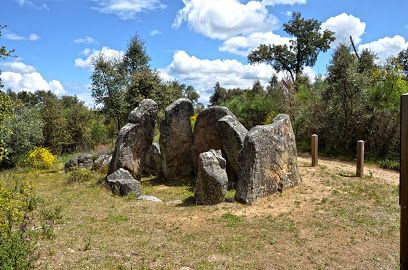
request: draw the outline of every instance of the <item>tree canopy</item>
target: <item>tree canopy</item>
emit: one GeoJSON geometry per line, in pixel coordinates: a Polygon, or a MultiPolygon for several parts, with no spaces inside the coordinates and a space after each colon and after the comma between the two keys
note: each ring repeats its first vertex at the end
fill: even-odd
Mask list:
{"type": "Polygon", "coordinates": [[[282,71],[288,71],[293,83],[297,82],[298,78],[302,73],[304,66],[312,66],[316,63],[317,57],[320,52],[326,52],[330,47],[330,43],[335,40],[333,32],[328,30],[321,31],[321,22],[314,19],[305,19],[302,17],[300,12],[293,12],[291,20],[286,24],[284,24],[284,31],[288,33],[292,38],[290,41],[290,47],[286,44],[282,45],[278,45],[262,44],[248,55],[248,59],[251,64],[259,63],[263,62],[271,65],[277,72],[282,71]]]}

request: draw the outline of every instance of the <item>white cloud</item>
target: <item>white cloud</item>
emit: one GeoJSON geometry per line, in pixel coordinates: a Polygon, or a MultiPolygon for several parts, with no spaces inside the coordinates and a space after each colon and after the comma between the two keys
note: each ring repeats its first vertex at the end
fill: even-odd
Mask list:
{"type": "Polygon", "coordinates": [[[304,0],[263,0],[262,3],[266,5],[271,5],[273,6],[279,4],[287,4],[291,5],[298,4],[304,4],[308,1],[304,0]]]}
{"type": "Polygon", "coordinates": [[[347,15],[345,12],[337,16],[329,18],[326,22],[322,23],[321,27],[324,31],[327,29],[336,33],[334,35],[336,39],[331,45],[332,48],[338,45],[342,42],[348,42],[351,35],[354,43],[357,44],[361,42],[361,37],[364,33],[366,27],[366,23],[362,22],[359,18],[355,17],[352,15],[347,15]]]}
{"type": "Polygon", "coordinates": [[[32,33],[27,37],[21,36],[17,34],[11,32],[7,30],[5,30],[4,33],[4,38],[10,40],[22,40],[22,41],[26,40],[35,41],[39,39],[40,38],[37,34],[33,33],[32,33]]]}
{"type": "Polygon", "coordinates": [[[150,32],[150,35],[153,36],[159,34],[161,34],[161,32],[157,30],[154,30],[150,32]]]}
{"type": "Polygon", "coordinates": [[[87,48],[86,48],[80,53],[85,56],[89,56],[91,53],[91,49],[87,48]]]}
{"type": "Polygon", "coordinates": [[[231,38],[225,41],[219,48],[220,51],[224,51],[243,56],[247,57],[250,52],[255,49],[261,44],[281,45],[285,44],[289,45],[290,38],[282,37],[271,32],[264,33],[254,33],[247,36],[239,36],[231,38]]]}
{"type": "Polygon", "coordinates": [[[89,71],[93,70],[92,60],[93,62],[94,57],[100,53],[101,53],[108,59],[117,58],[121,58],[125,55],[123,51],[117,51],[108,47],[104,47],[100,50],[96,50],[85,59],[79,58],[75,59],[75,67],[86,69],[89,71]]]}
{"type": "Polygon", "coordinates": [[[95,43],[96,45],[97,41],[94,38],[87,36],[83,38],[81,38],[75,39],[74,42],[76,43],[91,44],[95,43]]]}
{"type": "Polygon", "coordinates": [[[237,0],[183,0],[185,7],[179,11],[173,25],[174,28],[178,28],[183,22],[187,23],[191,29],[205,36],[215,39],[227,39],[239,35],[245,35],[257,32],[264,32],[273,30],[278,28],[278,19],[274,16],[270,14],[262,2],[256,1],[251,1],[246,4],[242,4],[237,0]]]}
{"type": "Polygon", "coordinates": [[[6,70],[12,72],[17,73],[21,73],[23,74],[35,72],[36,70],[33,66],[27,65],[21,62],[8,62],[1,64],[6,70]]]}
{"type": "Polygon", "coordinates": [[[135,18],[137,13],[149,11],[157,9],[161,9],[166,8],[166,5],[162,4],[160,0],[93,0],[99,5],[95,9],[103,13],[110,14],[114,14],[118,16],[124,20],[131,19],[135,18]]]}
{"type": "Polygon", "coordinates": [[[46,4],[38,5],[34,4],[32,1],[26,0],[16,0],[16,1],[21,7],[24,6],[31,7],[37,9],[48,9],[48,8],[46,4]]]}
{"type": "Polygon", "coordinates": [[[271,77],[275,72],[272,67],[264,64],[254,65],[245,65],[236,60],[215,60],[199,59],[193,56],[189,56],[185,51],[179,51],[174,54],[172,63],[164,69],[160,70],[164,77],[169,76],[177,76],[180,80],[188,82],[194,85],[198,91],[201,97],[199,102],[208,103],[208,98],[213,92],[213,87],[217,81],[224,87],[228,89],[237,87],[244,88],[248,88],[252,86],[253,82],[258,78],[264,86],[266,86],[271,77]]]}
{"type": "Polygon", "coordinates": [[[391,56],[397,56],[400,51],[407,49],[408,45],[408,41],[405,40],[405,38],[398,35],[397,35],[392,38],[388,37],[366,44],[362,45],[360,45],[358,49],[360,52],[364,49],[368,49],[377,54],[377,55],[381,61],[385,62],[386,59],[391,56]]]}
{"type": "Polygon", "coordinates": [[[15,92],[27,91],[28,92],[34,92],[38,90],[51,90],[54,94],[59,95],[66,93],[66,91],[59,81],[53,80],[47,82],[40,73],[36,72],[34,67],[24,64],[20,62],[15,62],[7,65],[9,71],[6,71],[1,74],[2,84],[4,85],[4,89],[9,89],[9,88],[15,92]]]}

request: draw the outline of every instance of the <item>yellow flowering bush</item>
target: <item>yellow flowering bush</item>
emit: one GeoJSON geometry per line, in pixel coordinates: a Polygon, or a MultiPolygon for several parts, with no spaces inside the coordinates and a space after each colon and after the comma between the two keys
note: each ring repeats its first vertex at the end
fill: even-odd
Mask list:
{"type": "Polygon", "coordinates": [[[34,168],[46,168],[48,167],[56,161],[56,156],[51,153],[47,148],[41,147],[35,147],[28,153],[27,157],[24,162],[25,164],[34,168]]]}

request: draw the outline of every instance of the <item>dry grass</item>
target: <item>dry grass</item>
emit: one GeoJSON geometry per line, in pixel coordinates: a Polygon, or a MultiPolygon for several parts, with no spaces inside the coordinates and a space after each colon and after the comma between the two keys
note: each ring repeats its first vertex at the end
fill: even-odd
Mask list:
{"type": "Polygon", "coordinates": [[[365,170],[368,177],[360,178],[353,177],[353,166],[332,161],[320,161],[320,168],[309,167],[310,160],[306,157],[298,160],[303,183],[294,189],[262,199],[250,206],[234,203],[224,203],[214,206],[194,206],[167,202],[174,200],[182,200],[194,194],[189,181],[181,180],[166,184],[160,183],[157,179],[145,178],[143,184],[143,193],[161,198],[165,203],[138,201],[134,198],[113,196],[111,192],[96,182],[102,175],[97,175],[89,182],[67,184],[67,176],[58,172],[30,174],[37,183],[39,194],[50,208],[62,207],[63,222],[54,226],[54,237],[37,239],[41,256],[37,264],[38,269],[180,269],[186,266],[195,269],[399,269],[399,220],[398,187],[394,178],[398,179],[398,174],[372,167],[365,170]]]}

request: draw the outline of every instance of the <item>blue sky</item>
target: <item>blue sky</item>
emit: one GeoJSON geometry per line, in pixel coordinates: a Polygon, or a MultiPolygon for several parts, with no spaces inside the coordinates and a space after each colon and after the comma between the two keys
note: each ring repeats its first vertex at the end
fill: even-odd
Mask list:
{"type": "MultiPolygon", "coordinates": [[[[9,25],[2,32],[0,43],[8,49],[15,49],[16,58],[0,62],[2,84],[16,92],[23,91],[50,90],[59,95],[76,95],[89,105],[93,104],[89,88],[92,71],[91,60],[94,54],[102,50],[108,57],[122,54],[130,37],[137,32],[145,41],[152,67],[160,71],[163,79],[176,79],[184,83],[194,85],[201,95],[200,101],[206,104],[216,82],[227,88],[239,87],[243,88],[250,87],[257,78],[265,85],[275,72],[269,65],[248,65],[246,57],[251,50],[264,43],[279,44],[289,43],[289,37],[283,30],[283,24],[289,20],[293,11],[300,11],[305,18],[314,18],[322,22],[322,27],[336,32],[337,40],[332,47],[352,36],[359,50],[369,47],[382,61],[408,47],[408,1],[402,0],[340,1],[318,0],[259,0],[255,1],[223,0],[29,0],[2,0],[0,25],[9,25]]],[[[331,53],[320,54],[316,66],[304,68],[311,77],[325,73],[331,53]]],[[[286,74],[279,73],[280,78],[286,74]]]]}

